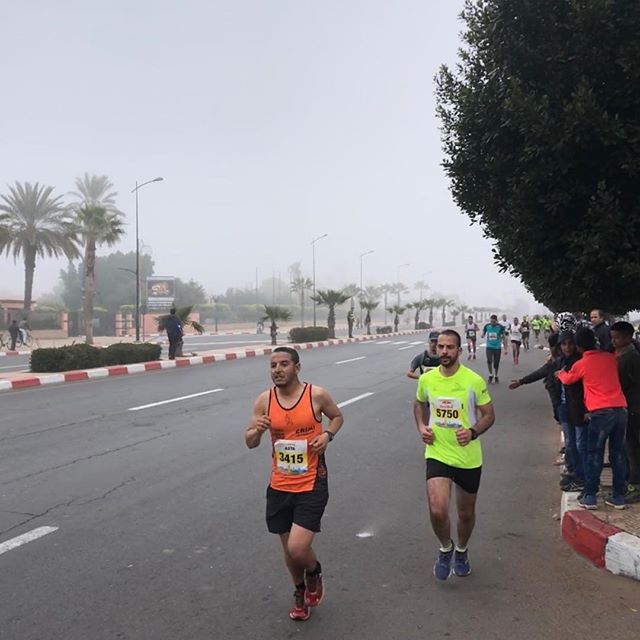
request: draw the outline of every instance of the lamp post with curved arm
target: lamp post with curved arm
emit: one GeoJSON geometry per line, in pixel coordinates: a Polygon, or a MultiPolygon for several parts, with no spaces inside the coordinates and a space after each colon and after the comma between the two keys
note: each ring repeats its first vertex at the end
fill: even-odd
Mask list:
{"type": "Polygon", "coordinates": [[[136,244],[136,266],[135,270],[136,278],[136,299],[135,320],[136,342],[140,342],[140,254],[139,231],[139,215],[138,192],[140,188],[151,183],[156,182],[163,181],[163,177],[158,177],[140,184],[136,181],[136,187],[130,192],[135,194],[135,222],[136,244]]]}

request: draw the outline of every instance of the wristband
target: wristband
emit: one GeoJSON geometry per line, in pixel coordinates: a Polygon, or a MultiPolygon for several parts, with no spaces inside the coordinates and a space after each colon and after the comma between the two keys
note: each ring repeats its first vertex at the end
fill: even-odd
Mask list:
{"type": "Polygon", "coordinates": [[[334,433],[329,430],[324,430],[323,433],[325,433],[329,435],[329,443],[330,441],[331,443],[335,436],[335,433],[334,433]]]}
{"type": "Polygon", "coordinates": [[[475,428],[470,428],[471,434],[471,440],[475,440],[480,436],[475,428]]]}

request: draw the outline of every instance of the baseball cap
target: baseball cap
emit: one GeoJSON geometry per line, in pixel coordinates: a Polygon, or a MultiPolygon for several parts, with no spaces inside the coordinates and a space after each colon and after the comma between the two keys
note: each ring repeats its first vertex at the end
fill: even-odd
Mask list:
{"type": "Polygon", "coordinates": [[[431,331],[429,334],[429,342],[436,341],[437,341],[439,336],[439,332],[437,331],[431,331]]]}

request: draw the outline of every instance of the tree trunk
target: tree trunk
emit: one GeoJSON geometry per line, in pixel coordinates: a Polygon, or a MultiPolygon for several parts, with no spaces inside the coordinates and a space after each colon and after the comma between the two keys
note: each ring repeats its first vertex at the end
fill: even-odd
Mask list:
{"type": "Polygon", "coordinates": [[[271,345],[273,346],[277,345],[277,330],[278,328],[275,322],[276,321],[272,321],[270,329],[271,341],[271,345]]]}
{"type": "Polygon", "coordinates": [[[93,317],[95,289],[95,261],[96,251],[95,240],[91,239],[87,241],[84,260],[85,264],[84,303],[84,323],[86,340],[86,344],[93,345],[93,317]]]}
{"type": "Polygon", "coordinates": [[[388,293],[385,289],[384,296],[384,323],[386,326],[387,322],[387,318],[388,300],[388,293]]]}
{"type": "Polygon", "coordinates": [[[302,288],[300,292],[301,317],[301,327],[303,327],[303,329],[305,325],[304,312],[304,288],[302,288]]]}
{"type": "Polygon", "coordinates": [[[446,317],[446,307],[443,306],[442,309],[442,327],[446,326],[445,325],[446,317]]]}
{"type": "Polygon", "coordinates": [[[434,309],[435,308],[431,307],[429,309],[429,323],[431,328],[433,328],[433,315],[434,309]]]}
{"type": "Polygon", "coordinates": [[[418,309],[417,309],[415,314],[414,321],[414,327],[416,330],[418,329],[419,319],[420,310],[418,309]]]}
{"type": "Polygon", "coordinates": [[[366,333],[367,335],[371,335],[370,324],[371,326],[371,317],[370,312],[368,309],[365,317],[366,333]]]}
{"type": "Polygon", "coordinates": [[[36,254],[35,247],[28,246],[25,252],[24,262],[25,266],[25,283],[23,307],[23,313],[26,319],[29,315],[31,310],[34,274],[36,263],[36,254]]]}
{"type": "Polygon", "coordinates": [[[335,337],[335,307],[331,306],[329,308],[328,320],[327,321],[329,332],[329,338],[334,339],[335,337]]]}

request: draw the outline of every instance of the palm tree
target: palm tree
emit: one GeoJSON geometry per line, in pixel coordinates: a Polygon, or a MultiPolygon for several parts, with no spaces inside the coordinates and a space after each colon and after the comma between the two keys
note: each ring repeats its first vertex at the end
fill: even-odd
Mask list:
{"type": "Polygon", "coordinates": [[[445,297],[445,298],[440,299],[440,303],[439,305],[442,309],[442,327],[446,326],[445,325],[446,319],[446,309],[454,304],[454,301],[445,297]]]}
{"type": "Polygon", "coordinates": [[[362,299],[360,301],[360,305],[361,309],[365,309],[367,312],[364,320],[364,324],[366,328],[366,334],[371,336],[371,329],[370,331],[371,323],[371,311],[378,307],[379,303],[378,301],[362,299]]]}
{"type": "Polygon", "coordinates": [[[394,330],[397,334],[398,330],[398,326],[400,321],[400,315],[403,314],[406,309],[406,307],[401,306],[397,305],[393,305],[392,307],[388,309],[389,313],[394,314],[394,318],[393,322],[394,326],[394,330]]]}
{"type": "Polygon", "coordinates": [[[471,310],[469,308],[466,304],[462,303],[452,309],[451,314],[455,323],[458,315],[464,318],[467,312],[471,310]]]}
{"type": "Polygon", "coordinates": [[[420,321],[420,315],[421,311],[422,311],[428,307],[428,301],[423,299],[407,305],[407,308],[411,308],[415,309],[414,322],[414,327],[417,331],[418,325],[420,321]]]}
{"type": "Polygon", "coordinates": [[[418,290],[419,292],[419,300],[423,300],[423,292],[429,289],[429,285],[424,281],[422,280],[418,280],[420,281],[415,282],[413,286],[414,290],[418,290]]]}
{"type": "Polygon", "coordinates": [[[395,306],[400,306],[400,298],[401,294],[409,291],[408,287],[404,284],[400,282],[391,285],[389,293],[397,293],[397,302],[395,306]]]}
{"type": "Polygon", "coordinates": [[[78,257],[77,240],[77,230],[72,220],[70,213],[61,201],[62,196],[52,197],[53,187],[36,184],[16,182],[14,186],[9,187],[9,194],[0,196],[0,253],[13,254],[14,262],[22,254],[25,268],[25,282],[23,308],[26,317],[31,309],[34,274],[37,258],[66,256],[70,260],[78,257]]]}
{"type": "Polygon", "coordinates": [[[93,312],[95,292],[95,260],[97,247],[101,245],[114,246],[125,233],[124,228],[123,214],[115,207],[115,198],[117,194],[107,176],[91,176],[85,172],[83,178],[76,178],[76,187],[79,191],[71,193],[80,200],[75,206],[76,221],[84,246],[84,267],[85,271],[84,288],[85,292],[83,304],[86,344],[93,344],[93,312]]]}
{"type": "Polygon", "coordinates": [[[352,311],[355,307],[355,299],[361,292],[359,286],[354,283],[349,283],[351,284],[345,285],[342,289],[343,293],[349,296],[351,300],[350,304],[352,311]]]}
{"type": "Polygon", "coordinates": [[[335,290],[329,289],[327,290],[317,290],[315,295],[310,298],[320,306],[327,306],[329,310],[328,315],[327,324],[329,331],[329,338],[335,338],[335,307],[343,304],[351,297],[342,290],[335,290]]]}
{"type": "Polygon", "coordinates": [[[311,279],[300,276],[293,279],[290,286],[290,290],[294,293],[298,293],[300,297],[301,317],[301,327],[305,327],[304,320],[304,312],[305,290],[309,290],[313,287],[313,283],[311,279]]]}
{"type": "Polygon", "coordinates": [[[389,293],[392,293],[393,289],[393,285],[389,284],[384,284],[379,287],[380,292],[384,297],[384,324],[387,325],[387,318],[388,296],[389,293]]]}
{"type": "Polygon", "coordinates": [[[277,345],[277,332],[278,328],[277,323],[279,321],[290,321],[292,315],[288,308],[278,306],[264,305],[265,315],[262,319],[264,323],[265,319],[271,321],[270,327],[271,343],[273,346],[277,345]]]}
{"type": "Polygon", "coordinates": [[[434,308],[437,306],[438,298],[428,298],[424,300],[426,306],[429,310],[429,322],[430,328],[433,328],[434,312],[434,308]]]}

